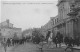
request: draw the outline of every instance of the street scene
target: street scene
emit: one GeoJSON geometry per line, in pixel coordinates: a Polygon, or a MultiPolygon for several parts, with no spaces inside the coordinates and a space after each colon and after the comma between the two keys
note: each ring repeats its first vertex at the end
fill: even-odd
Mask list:
{"type": "Polygon", "coordinates": [[[37,1],[27,1],[23,0],[19,1],[18,0],[16,1],[9,1],[3,0],[5,1],[1,1],[1,12],[0,29],[0,52],[80,52],[80,0],[57,0],[39,1],[41,0],[37,1]]]}

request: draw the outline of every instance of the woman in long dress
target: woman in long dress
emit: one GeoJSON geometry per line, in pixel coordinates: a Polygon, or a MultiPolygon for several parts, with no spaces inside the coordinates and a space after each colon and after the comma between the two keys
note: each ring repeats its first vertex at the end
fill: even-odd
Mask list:
{"type": "Polygon", "coordinates": [[[49,37],[48,40],[48,47],[51,48],[52,48],[51,43],[52,45],[52,37],[53,33],[51,32],[49,37]]]}

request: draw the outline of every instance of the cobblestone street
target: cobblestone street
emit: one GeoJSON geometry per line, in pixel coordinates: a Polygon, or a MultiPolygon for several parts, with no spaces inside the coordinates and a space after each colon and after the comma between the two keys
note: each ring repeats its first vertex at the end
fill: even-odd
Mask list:
{"type": "MultiPolygon", "coordinates": [[[[7,52],[34,52],[39,49],[35,47],[37,46],[36,45],[28,43],[27,43],[23,45],[18,45],[13,47],[7,48],[7,52]]],[[[4,52],[2,45],[0,48],[0,52],[4,52]],[[1,49],[1,47],[2,47],[2,48],[1,49]]]]}
{"type": "MultiPolygon", "coordinates": [[[[13,47],[7,48],[7,52],[41,52],[37,46],[37,45],[31,43],[27,43],[23,45],[18,45],[13,47]]],[[[43,49],[43,52],[64,52],[64,48],[56,48],[54,45],[54,48],[47,48],[46,44],[43,49]]],[[[0,45],[0,52],[4,52],[2,45],[1,47],[0,45]]]]}
{"type": "MultiPolygon", "coordinates": [[[[13,47],[8,47],[6,52],[41,52],[38,47],[38,45],[30,43],[27,43],[23,45],[17,45],[13,47]]],[[[51,48],[47,48],[47,45],[44,45],[43,50],[43,52],[65,52],[64,50],[65,46],[61,48],[56,48],[54,44],[53,46],[55,47],[51,48]]],[[[5,52],[2,46],[0,46],[0,52],[5,52]]],[[[70,52],[71,52],[69,48],[66,52],[70,52]]],[[[80,51],[76,51],[76,50],[73,52],[80,52],[80,51]]]]}
{"type": "MultiPolygon", "coordinates": [[[[18,45],[13,47],[7,48],[7,52],[41,52],[37,46],[37,45],[31,43],[27,43],[23,45],[18,45]]],[[[54,48],[51,49],[47,48],[46,47],[45,45],[43,49],[44,51],[42,52],[63,52],[65,50],[61,48],[56,48],[58,49],[54,48]]],[[[2,45],[1,47],[0,45],[0,52],[4,52],[2,45]]]]}

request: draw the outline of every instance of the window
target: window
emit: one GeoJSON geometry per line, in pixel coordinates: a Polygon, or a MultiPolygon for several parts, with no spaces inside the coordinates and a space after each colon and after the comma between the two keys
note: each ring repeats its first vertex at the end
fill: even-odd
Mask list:
{"type": "Polygon", "coordinates": [[[56,23],[56,18],[55,20],[55,25],[56,23]]]}
{"type": "Polygon", "coordinates": [[[54,24],[54,19],[52,22],[53,26],[54,24]]]}
{"type": "Polygon", "coordinates": [[[58,19],[57,17],[57,21],[58,23],[58,19]]]}

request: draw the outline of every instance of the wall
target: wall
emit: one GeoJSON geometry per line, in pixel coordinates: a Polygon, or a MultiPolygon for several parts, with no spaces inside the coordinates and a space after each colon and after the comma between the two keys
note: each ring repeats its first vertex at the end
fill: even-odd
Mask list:
{"type": "Polygon", "coordinates": [[[14,25],[10,23],[9,20],[7,20],[5,21],[0,23],[0,28],[2,35],[3,36],[7,37],[5,38],[14,37],[14,34],[17,33],[17,36],[20,37],[21,37],[22,34],[20,33],[22,33],[21,28],[16,28],[12,26],[14,25]]]}
{"type": "Polygon", "coordinates": [[[22,36],[22,32],[21,28],[13,28],[13,32],[14,34],[12,35],[16,36],[17,35],[17,37],[21,38],[22,36]],[[16,35],[15,34],[16,32],[16,35]]]}
{"type": "Polygon", "coordinates": [[[12,31],[13,33],[12,29],[4,28],[1,30],[2,36],[5,36],[6,38],[11,37],[13,37],[13,35],[12,31]]]}
{"type": "Polygon", "coordinates": [[[73,21],[68,21],[66,24],[66,35],[72,37],[73,37],[73,21]]]}

